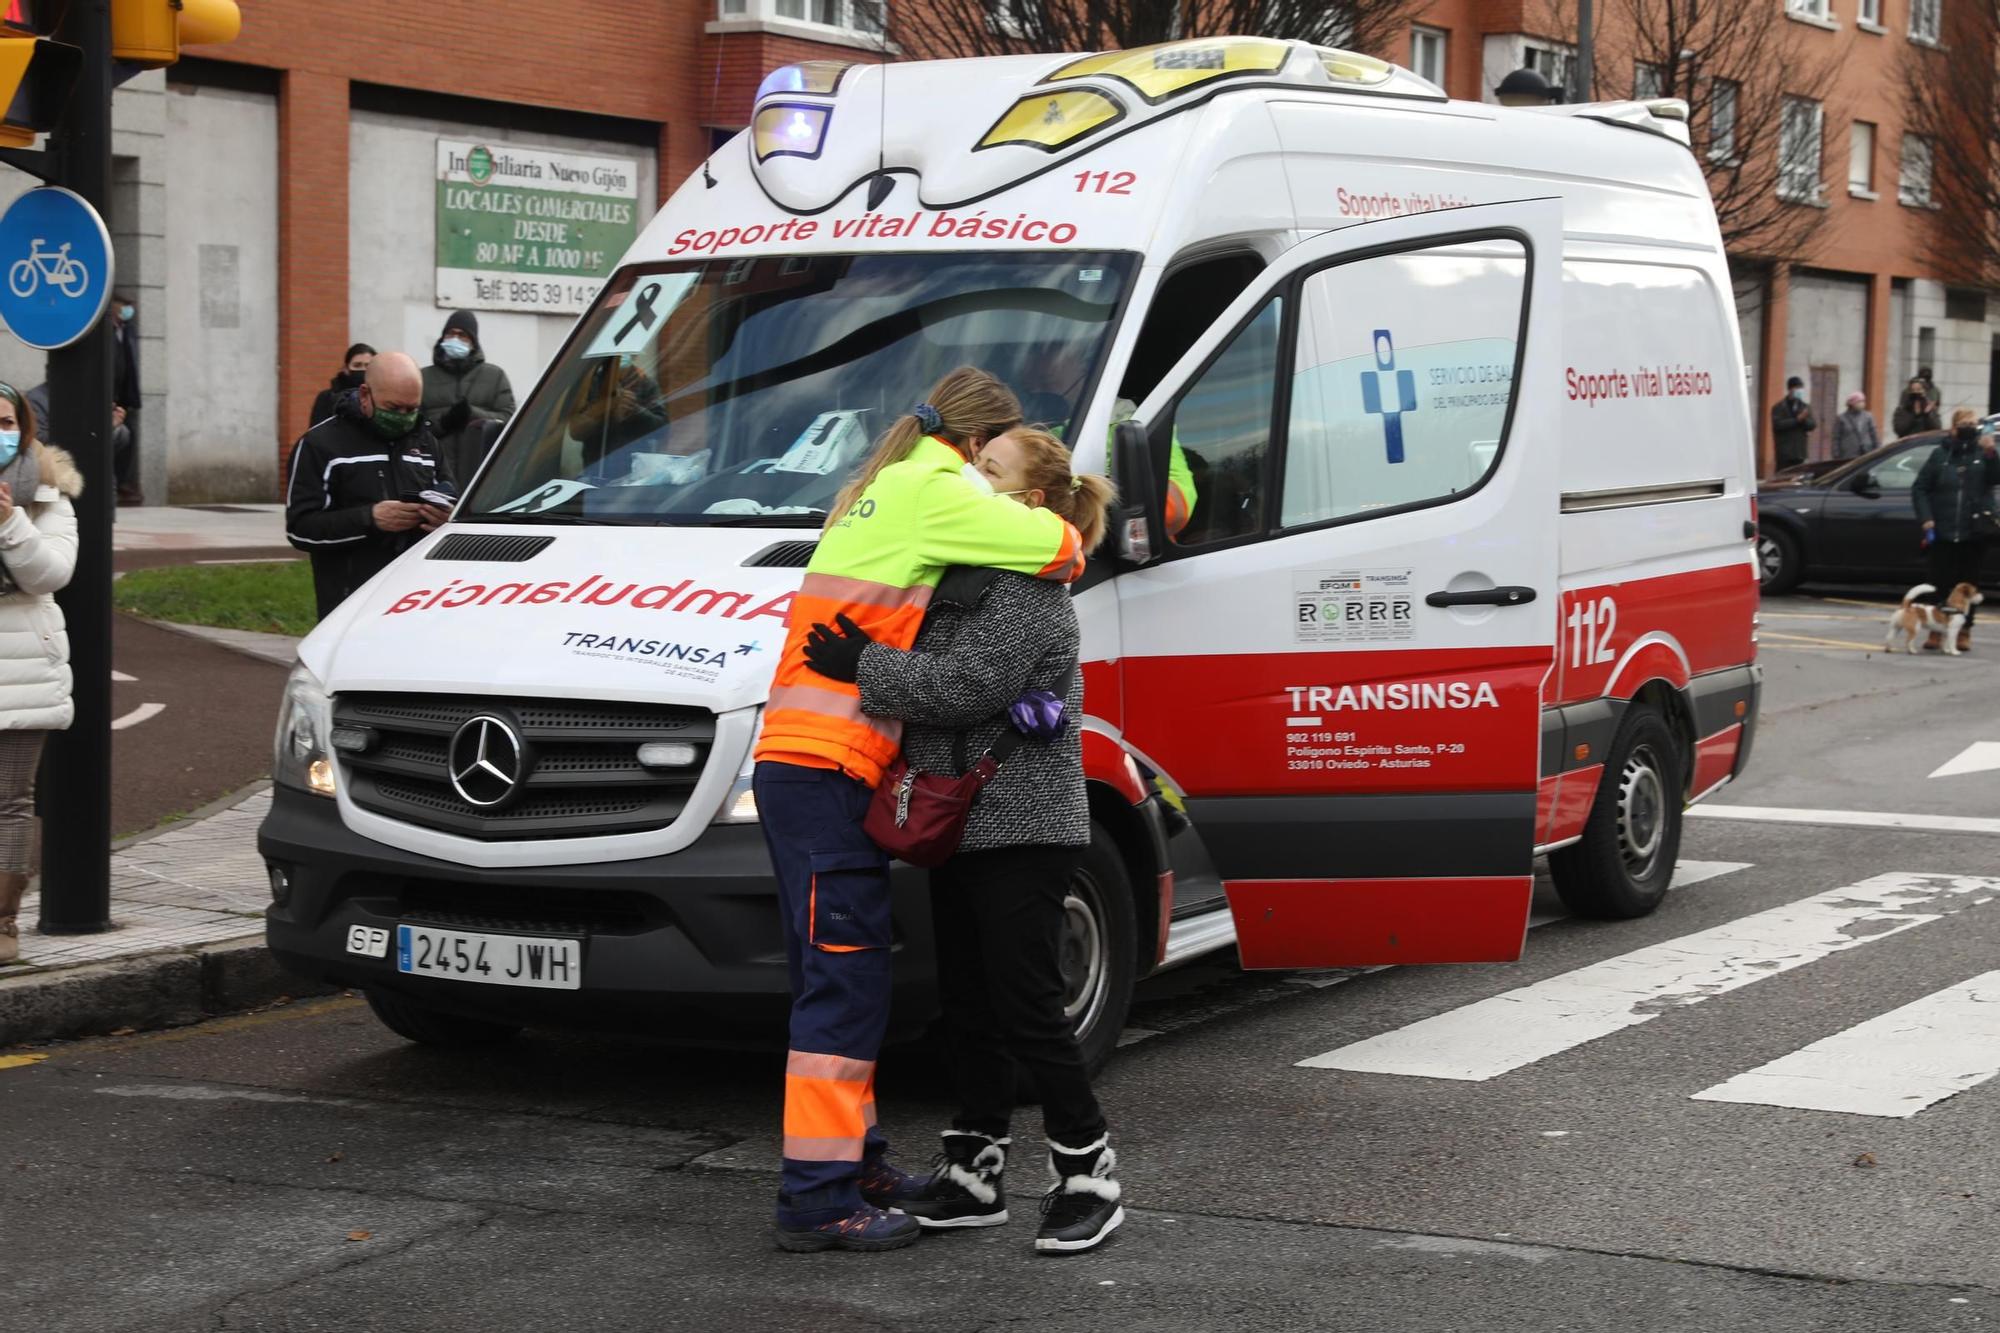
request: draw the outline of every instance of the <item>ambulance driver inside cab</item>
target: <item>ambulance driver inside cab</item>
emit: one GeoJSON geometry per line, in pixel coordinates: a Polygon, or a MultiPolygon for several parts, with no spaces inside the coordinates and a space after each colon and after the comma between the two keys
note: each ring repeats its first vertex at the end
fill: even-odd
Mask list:
{"type": "Polygon", "coordinates": [[[869,1202],[908,1196],[926,1184],[890,1166],[875,1122],[873,1078],[890,1006],[892,930],[888,860],[862,830],[871,792],[900,748],[902,724],[863,713],[858,687],[814,673],[805,661],[805,641],[815,623],[837,624],[844,615],[878,644],[910,648],[946,566],[986,566],[1068,583],[1084,570],[1083,544],[1077,530],[1054,512],[1003,501],[964,475],[984,443],[1021,423],[1015,395],[985,372],[964,367],[949,374],[885,433],[858,474],[837,497],[789,616],[787,638],[754,752],[756,803],[778,881],[793,999],[785,1091],[783,1171],[776,1215],[776,1242],[787,1251],[894,1249],[917,1239],[918,1221],[869,1202]]]}
{"type": "MultiPolygon", "coordinates": [[[[1018,1070],[1040,1091],[1053,1187],[1044,1202],[1036,1249],[1065,1254],[1095,1247],[1124,1220],[1113,1150],[1066,1007],[1061,955],[1067,896],[1091,835],[1081,747],[1082,688],[1079,621],[1069,592],[1047,581],[987,568],[959,567],[942,578],[913,651],[830,630],[808,642],[807,661],[831,680],[857,682],[865,713],[904,722],[903,753],[912,768],[957,776],[1017,731],[1039,740],[1015,747],[972,805],[960,850],[931,874],[937,970],[958,1111],[943,1136],[943,1167],[923,1189],[891,1202],[927,1228],[985,1227],[1009,1220],[1003,1180],[1018,1070]]],[[[1102,478],[1071,474],[1069,450],[1050,432],[1022,429],[999,436],[982,450],[977,466],[997,491],[1028,507],[1052,509],[1079,529],[1087,553],[1102,539],[1114,488],[1102,478]]]]}

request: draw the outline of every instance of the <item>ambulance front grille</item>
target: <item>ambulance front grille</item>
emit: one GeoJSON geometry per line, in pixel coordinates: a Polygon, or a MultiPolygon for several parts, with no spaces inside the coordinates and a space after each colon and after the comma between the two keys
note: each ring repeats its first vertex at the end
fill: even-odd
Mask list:
{"type": "MultiPolygon", "coordinates": [[[[488,841],[608,836],[663,828],[680,816],[707,762],[715,731],[714,715],[700,709],[631,703],[414,694],[351,693],[334,699],[334,724],[344,732],[343,775],[356,805],[398,821],[488,841]],[[454,738],[479,718],[494,719],[520,741],[519,762],[513,761],[504,742],[496,741],[499,767],[517,775],[515,784],[495,801],[493,785],[464,784],[474,795],[495,804],[477,806],[453,783],[454,738]],[[641,745],[664,742],[689,763],[649,768],[638,760],[641,745]]],[[[476,755],[476,736],[470,735],[459,768],[476,755]]]]}

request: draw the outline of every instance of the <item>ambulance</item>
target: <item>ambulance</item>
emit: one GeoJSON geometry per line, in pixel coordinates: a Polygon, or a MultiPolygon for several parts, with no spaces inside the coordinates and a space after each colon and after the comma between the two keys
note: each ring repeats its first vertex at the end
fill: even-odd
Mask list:
{"type": "MultiPolygon", "coordinates": [[[[787,1006],[785,956],[749,760],[793,595],[835,492],[881,431],[957,365],[988,369],[1123,491],[1116,532],[1074,588],[1083,628],[1092,842],[1068,898],[1067,1005],[1094,1061],[1114,1045],[1138,978],[1225,948],[1251,969],[1514,960],[1522,951],[1538,856],[1572,913],[1630,919],[1656,907],[1673,872],[1685,808],[1743,771],[1757,719],[1754,461],[1729,269],[1680,101],[1506,109],[1458,100],[1392,64],[1293,41],[1225,37],[1102,54],[779,68],[762,84],[751,124],[676,191],[582,317],[443,528],[391,566],[304,640],[278,725],[274,801],[259,842],[270,872],[269,946],[289,967],[362,990],[390,1028],[424,1042],[499,1039],[529,1024],[617,1024],[704,1042],[778,1038],[787,1006]],[[1193,493],[1168,513],[1169,473],[1193,493]]],[[[897,866],[895,1033],[918,1032],[935,1016],[926,877],[897,866]]]]}

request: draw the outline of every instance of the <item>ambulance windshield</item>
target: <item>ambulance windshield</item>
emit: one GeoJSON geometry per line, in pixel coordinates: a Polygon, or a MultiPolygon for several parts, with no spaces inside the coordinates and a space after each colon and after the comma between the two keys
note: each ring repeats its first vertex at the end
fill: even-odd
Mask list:
{"type": "Polygon", "coordinates": [[[504,437],[500,452],[458,512],[461,518],[639,524],[818,526],[841,485],[883,431],[945,373],[964,364],[988,370],[1017,391],[1028,421],[1066,430],[1081,415],[1138,258],[1128,253],[1027,253],[765,257],[626,270],[614,279],[504,437]]]}

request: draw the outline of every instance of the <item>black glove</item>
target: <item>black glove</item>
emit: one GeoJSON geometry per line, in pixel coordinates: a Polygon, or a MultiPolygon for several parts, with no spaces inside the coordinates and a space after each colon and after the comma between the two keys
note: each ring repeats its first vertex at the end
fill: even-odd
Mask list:
{"type": "Polygon", "coordinates": [[[844,613],[838,613],[836,620],[842,632],[837,633],[822,623],[815,623],[805,642],[804,654],[809,666],[820,674],[834,680],[852,683],[856,681],[862,652],[875,641],[844,613]]]}
{"type": "Polygon", "coordinates": [[[471,417],[471,409],[468,402],[461,400],[456,402],[444,412],[439,421],[438,426],[440,433],[447,435],[456,434],[464,429],[471,417]]]}

